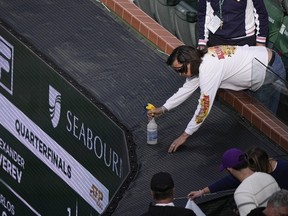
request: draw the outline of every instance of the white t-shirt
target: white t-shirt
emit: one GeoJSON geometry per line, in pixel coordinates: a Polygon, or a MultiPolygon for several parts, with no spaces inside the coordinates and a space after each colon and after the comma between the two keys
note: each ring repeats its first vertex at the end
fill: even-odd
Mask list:
{"type": "Polygon", "coordinates": [[[239,211],[240,216],[246,216],[251,210],[256,208],[257,207],[265,207],[267,204],[268,198],[274,193],[280,189],[277,183],[273,177],[269,174],[260,172],[256,172],[252,174],[252,175],[248,177],[243,181],[241,183],[238,187],[234,193],[234,199],[239,211]]]}
{"type": "Polygon", "coordinates": [[[237,91],[247,89],[253,90],[254,91],[260,88],[264,81],[266,73],[265,67],[259,67],[259,64],[268,65],[268,55],[267,48],[263,46],[256,46],[252,47],[246,46],[219,46],[215,47],[210,47],[204,57],[199,69],[199,76],[195,76],[190,78],[187,78],[183,86],[173,95],[167,100],[163,106],[169,111],[179,105],[191,96],[194,91],[199,87],[200,87],[201,94],[198,103],[198,105],[193,117],[189,123],[185,131],[188,134],[192,135],[198,129],[209,113],[219,88],[225,89],[229,89],[237,91]]]}

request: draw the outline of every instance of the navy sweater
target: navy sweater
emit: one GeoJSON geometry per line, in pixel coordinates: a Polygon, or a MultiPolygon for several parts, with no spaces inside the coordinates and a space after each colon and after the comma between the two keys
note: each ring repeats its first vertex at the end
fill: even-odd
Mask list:
{"type": "MultiPolygon", "coordinates": [[[[274,171],[270,173],[274,178],[277,182],[280,188],[288,190],[288,161],[286,160],[275,160],[277,161],[277,165],[274,171]]],[[[232,189],[235,189],[239,186],[240,182],[240,181],[235,178],[231,175],[228,175],[208,186],[208,187],[211,193],[214,193],[220,191],[232,189]]]]}
{"type": "Polygon", "coordinates": [[[265,43],[268,32],[268,14],[263,0],[204,0],[199,0],[198,7],[198,31],[199,45],[205,45],[209,39],[209,35],[210,33],[207,28],[207,24],[209,23],[209,19],[206,18],[214,15],[218,15],[218,17],[221,17],[219,4],[223,1],[222,8],[222,14],[223,26],[217,30],[214,34],[221,38],[228,39],[234,39],[242,37],[246,37],[256,35],[256,42],[261,43],[265,43]],[[214,10],[208,10],[212,8],[214,10]]]}

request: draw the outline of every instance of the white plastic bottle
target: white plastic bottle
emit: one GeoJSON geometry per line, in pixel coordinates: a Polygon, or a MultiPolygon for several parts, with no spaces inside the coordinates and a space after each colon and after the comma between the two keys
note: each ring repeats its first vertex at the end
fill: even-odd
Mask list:
{"type": "Polygon", "coordinates": [[[158,133],[157,129],[158,127],[154,118],[152,118],[147,125],[147,144],[151,144],[152,145],[157,144],[158,138],[158,133]]]}

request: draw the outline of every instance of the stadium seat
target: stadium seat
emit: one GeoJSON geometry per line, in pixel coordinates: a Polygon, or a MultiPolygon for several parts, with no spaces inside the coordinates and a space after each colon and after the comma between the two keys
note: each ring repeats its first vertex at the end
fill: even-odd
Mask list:
{"type": "Polygon", "coordinates": [[[140,8],[148,15],[152,18],[155,19],[155,6],[154,8],[155,3],[153,2],[156,0],[134,0],[134,3],[140,8]]]}
{"type": "Polygon", "coordinates": [[[281,54],[287,57],[288,57],[288,16],[284,16],[281,28],[280,29],[278,36],[275,42],[274,47],[277,51],[281,52],[281,54]]]}
{"type": "Polygon", "coordinates": [[[189,5],[196,10],[198,10],[198,0],[181,0],[187,3],[189,5]]]}
{"type": "Polygon", "coordinates": [[[181,1],[179,0],[154,0],[155,2],[155,13],[156,21],[174,35],[176,34],[175,27],[174,19],[175,15],[175,6],[181,1]]]}
{"type": "Polygon", "coordinates": [[[176,5],[175,10],[175,25],[176,35],[184,44],[196,47],[197,45],[197,10],[192,7],[185,2],[186,1],[181,1],[180,3],[176,5]]]}
{"type": "Polygon", "coordinates": [[[265,5],[268,13],[269,28],[268,43],[269,41],[268,47],[272,48],[278,36],[279,31],[282,24],[283,19],[284,15],[284,11],[282,7],[277,2],[269,0],[264,0],[265,5]]]}
{"type": "Polygon", "coordinates": [[[288,0],[283,0],[282,5],[285,11],[286,15],[288,15],[288,0]]]}

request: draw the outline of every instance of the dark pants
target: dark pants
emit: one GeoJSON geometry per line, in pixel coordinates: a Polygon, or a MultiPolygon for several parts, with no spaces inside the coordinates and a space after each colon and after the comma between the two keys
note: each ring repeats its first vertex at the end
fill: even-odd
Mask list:
{"type": "Polygon", "coordinates": [[[270,110],[276,115],[279,103],[279,101],[281,92],[287,88],[286,85],[286,73],[285,68],[280,56],[274,51],[274,60],[267,68],[266,73],[265,80],[261,88],[254,93],[254,97],[260,101],[262,103],[270,110]]]}
{"type": "Polygon", "coordinates": [[[255,46],[256,44],[256,39],[255,35],[252,36],[239,39],[234,39],[236,40],[222,38],[218,36],[211,34],[209,36],[209,40],[207,45],[210,47],[218,45],[234,45],[245,46],[243,45],[255,46]]]}

